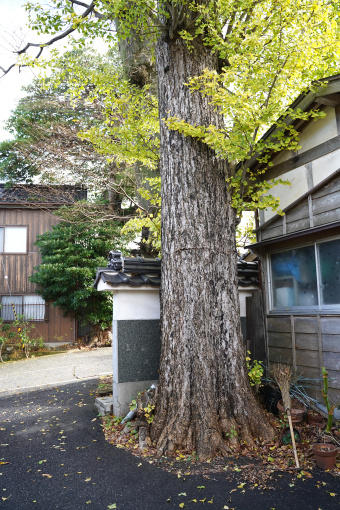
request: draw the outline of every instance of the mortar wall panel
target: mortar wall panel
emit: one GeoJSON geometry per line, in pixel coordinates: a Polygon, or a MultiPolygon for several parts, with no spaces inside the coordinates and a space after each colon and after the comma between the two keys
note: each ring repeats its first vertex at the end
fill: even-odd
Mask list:
{"type": "Polygon", "coordinates": [[[132,321],[124,320],[118,320],[117,325],[118,353],[118,383],[158,379],[158,375],[160,360],[160,324],[159,320],[136,320],[132,321]]]}
{"type": "Polygon", "coordinates": [[[314,160],[312,164],[312,170],[314,186],[318,185],[318,184],[324,180],[340,168],[340,149],[339,149],[323,156],[314,160]]]}
{"type": "Polygon", "coordinates": [[[134,288],[130,289],[118,289],[113,291],[113,320],[153,320],[160,319],[160,308],[159,289],[149,289],[146,291],[142,289],[134,288]]]}
{"type": "MultiPolygon", "coordinates": [[[[280,198],[280,208],[283,209],[294,202],[305,193],[308,191],[307,171],[305,166],[303,165],[282,175],[281,178],[290,182],[290,185],[279,184],[275,186],[268,192],[272,195],[280,198]]],[[[266,222],[276,214],[271,210],[266,210],[264,213],[264,218],[266,222]]]]}
{"type": "Polygon", "coordinates": [[[300,154],[316,146],[321,144],[330,139],[337,136],[337,126],[336,122],[335,109],[332,107],[327,107],[324,111],[326,114],[326,116],[310,123],[304,130],[300,135],[299,140],[299,144],[302,149],[298,149],[297,153],[300,154]]]}

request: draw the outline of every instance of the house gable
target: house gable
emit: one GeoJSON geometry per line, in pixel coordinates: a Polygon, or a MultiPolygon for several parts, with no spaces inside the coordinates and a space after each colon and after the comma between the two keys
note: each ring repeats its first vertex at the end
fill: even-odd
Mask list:
{"type": "Polygon", "coordinates": [[[340,226],[340,168],[324,181],[307,192],[285,209],[283,216],[276,215],[259,227],[257,232],[259,243],[280,238],[283,242],[286,236],[291,234],[302,235],[312,234],[319,227],[335,228],[340,226]]]}
{"type": "MultiPolygon", "coordinates": [[[[325,112],[325,117],[316,120],[302,121],[297,120],[293,121],[288,118],[285,122],[292,125],[300,134],[299,148],[296,152],[284,150],[279,153],[272,153],[271,166],[267,168],[264,178],[268,181],[278,178],[289,181],[292,185],[277,185],[269,192],[274,196],[279,197],[281,210],[288,207],[306,193],[335,173],[340,167],[340,76],[338,75],[323,80],[328,84],[320,86],[318,90],[303,94],[290,106],[294,109],[300,109],[306,112],[313,110],[317,110],[325,112]]],[[[276,215],[272,210],[264,210],[259,215],[261,225],[276,215]]],[[[252,171],[263,170],[267,166],[258,162],[255,156],[250,165],[252,171]]],[[[264,139],[271,137],[275,138],[276,131],[274,126],[264,135],[264,139]]]]}
{"type": "Polygon", "coordinates": [[[76,341],[76,325],[74,317],[67,315],[59,308],[46,303],[36,292],[36,285],[30,282],[29,278],[41,261],[39,250],[35,243],[38,236],[50,230],[61,221],[53,214],[57,208],[63,205],[70,205],[76,200],[86,199],[86,189],[81,187],[67,186],[15,185],[10,187],[0,183],[0,302],[2,306],[0,314],[3,320],[10,322],[14,320],[13,306],[18,315],[24,314],[34,323],[35,327],[32,334],[36,337],[42,337],[45,343],[60,345],[76,341]],[[19,237],[25,235],[25,241],[19,242],[19,237]]]}
{"type": "MultiPolygon", "coordinates": [[[[261,279],[265,305],[267,346],[269,363],[281,362],[290,364],[297,373],[312,379],[309,383],[308,392],[322,403],[322,378],[321,367],[325,367],[329,374],[329,396],[337,406],[340,401],[340,198],[340,75],[326,79],[328,84],[315,92],[308,92],[296,100],[291,106],[305,111],[321,107],[327,116],[295,127],[301,133],[300,140],[301,148],[295,152],[285,151],[271,157],[273,165],[265,173],[266,181],[278,178],[291,181],[291,185],[280,185],[273,188],[270,193],[279,197],[281,207],[285,214],[281,216],[269,211],[260,211],[260,224],[256,231],[258,242],[250,248],[259,255],[261,260],[261,279]]],[[[276,136],[274,127],[264,136],[276,136]]],[[[261,169],[260,164],[253,162],[252,169],[261,169]]]]}

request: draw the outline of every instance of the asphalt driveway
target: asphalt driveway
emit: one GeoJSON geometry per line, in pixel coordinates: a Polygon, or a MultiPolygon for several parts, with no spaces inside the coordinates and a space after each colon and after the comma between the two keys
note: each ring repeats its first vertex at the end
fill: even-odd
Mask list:
{"type": "Polygon", "coordinates": [[[179,475],[166,472],[105,441],[99,420],[94,409],[94,394],[98,381],[93,378],[41,389],[20,390],[0,395],[0,508],[12,510],[107,510],[115,508],[119,510],[141,510],[194,509],[265,510],[340,509],[340,479],[316,469],[312,479],[296,479],[292,475],[280,474],[270,483],[276,488],[270,491],[240,484],[240,480],[229,480],[226,472],[206,476],[179,475]]]}
{"type": "Polygon", "coordinates": [[[77,350],[36,358],[31,358],[14,362],[0,364],[0,395],[8,394],[14,391],[34,389],[70,383],[85,379],[95,378],[107,374],[112,374],[112,347],[107,347],[89,351],[83,351],[77,350]]]}

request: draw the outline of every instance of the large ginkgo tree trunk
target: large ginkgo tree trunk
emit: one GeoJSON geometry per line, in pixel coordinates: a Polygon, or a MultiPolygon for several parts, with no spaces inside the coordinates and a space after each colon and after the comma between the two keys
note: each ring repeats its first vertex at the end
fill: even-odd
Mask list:
{"type": "Polygon", "coordinates": [[[252,393],[245,368],[245,350],[241,332],[239,301],[237,286],[235,237],[236,219],[227,185],[228,161],[220,159],[202,142],[168,129],[164,119],[173,115],[193,125],[222,126],[223,119],[213,106],[199,92],[191,93],[186,85],[190,77],[199,75],[204,68],[217,69],[217,57],[196,38],[190,51],[182,38],[171,39],[162,36],[157,47],[158,93],[161,129],[162,231],[162,347],[158,401],[152,435],[158,446],[159,452],[194,449],[202,460],[208,458],[239,440],[251,441],[254,436],[269,438],[273,433],[252,393]]]}

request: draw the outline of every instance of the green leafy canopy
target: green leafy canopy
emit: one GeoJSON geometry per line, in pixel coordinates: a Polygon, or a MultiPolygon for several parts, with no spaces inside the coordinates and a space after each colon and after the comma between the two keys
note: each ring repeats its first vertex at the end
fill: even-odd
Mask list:
{"type": "MultiPolygon", "coordinates": [[[[251,172],[250,160],[255,157],[270,167],[272,154],[285,149],[294,150],[299,148],[298,133],[292,126],[292,121],[298,119],[319,118],[324,113],[316,111],[307,113],[287,107],[301,91],[322,85],[314,81],[337,72],[339,63],[339,4],[331,0],[183,0],[161,1],[143,0],[97,1],[90,16],[75,10],[72,2],[53,0],[54,10],[46,9],[40,4],[26,4],[31,16],[31,27],[40,32],[58,33],[67,25],[81,34],[78,44],[84,44],[85,40],[99,36],[114,44],[116,38],[121,41],[136,33],[155,40],[162,33],[171,39],[182,37],[190,47],[195,39],[199,39],[219,57],[219,69],[202,69],[201,76],[192,76],[187,85],[192,92],[205,95],[223,115],[225,123],[223,129],[207,125],[198,126],[189,124],[185,118],[178,118],[169,112],[165,121],[169,128],[204,142],[216,151],[217,156],[228,160],[230,167],[228,181],[233,192],[233,205],[237,210],[263,208],[279,209],[279,199],[269,190],[281,180],[266,182],[265,175],[251,172]],[[265,139],[261,137],[271,124],[277,125],[274,135],[265,139]],[[113,21],[119,19],[118,31],[113,31],[113,21]]],[[[120,85],[119,75],[113,73],[111,82],[98,75],[97,91],[104,87],[109,97],[104,124],[80,135],[95,144],[100,152],[121,162],[141,161],[154,168],[158,157],[157,137],[149,136],[158,131],[156,99],[152,98],[150,103],[127,83],[123,83],[118,95],[109,91],[120,85]],[[145,110],[145,105],[152,103],[152,108],[145,110]]],[[[74,76],[74,90],[83,86],[85,69],[78,69],[74,76]]],[[[23,62],[29,61],[25,55],[23,62]]]]}
{"type": "Polygon", "coordinates": [[[35,273],[29,278],[32,282],[38,284],[41,289],[37,291],[45,300],[51,300],[55,306],[58,306],[67,313],[72,313],[81,321],[100,325],[104,330],[111,323],[112,315],[112,300],[109,293],[99,293],[92,287],[98,266],[106,267],[108,251],[114,248],[121,248],[120,229],[111,222],[94,227],[90,222],[85,229],[82,224],[62,222],[47,232],[39,236],[36,243],[40,249],[42,260],[42,264],[35,269],[35,273]]]}

